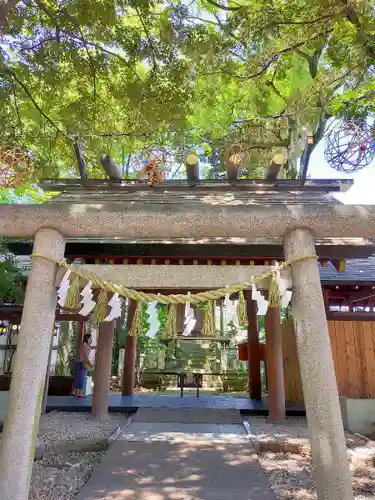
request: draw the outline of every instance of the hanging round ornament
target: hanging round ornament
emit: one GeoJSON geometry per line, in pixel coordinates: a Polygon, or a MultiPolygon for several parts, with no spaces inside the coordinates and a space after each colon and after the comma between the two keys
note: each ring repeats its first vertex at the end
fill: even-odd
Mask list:
{"type": "Polygon", "coordinates": [[[339,124],[330,131],[327,137],[326,148],[324,154],[327,163],[338,172],[353,173],[362,169],[369,165],[375,159],[374,134],[374,130],[365,122],[347,121],[339,124]]]}
{"type": "Polygon", "coordinates": [[[33,159],[30,152],[19,148],[9,148],[5,147],[5,148],[0,149],[0,187],[5,188],[16,188],[27,182],[30,182],[33,178],[34,171],[33,170],[33,159]]]}
{"type": "Polygon", "coordinates": [[[248,155],[248,151],[246,147],[242,144],[238,142],[236,142],[229,147],[227,155],[228,160],[226,167],[227,174],[227,178],[229,182],[233,182],[237,180],[239,173],[240,167],[245,163],[246,155],[248,155]]]}

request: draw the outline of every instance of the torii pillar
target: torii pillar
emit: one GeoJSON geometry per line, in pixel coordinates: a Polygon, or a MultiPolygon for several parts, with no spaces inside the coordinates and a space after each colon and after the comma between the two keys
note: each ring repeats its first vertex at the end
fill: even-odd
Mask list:
{"type": "MultiPolygon", "coordinates": [[[[317,494],[319,500],[352,500],[353,496],[347,451],[329,335],[317,260],[313,258],[291,263],[291,271],[293,290],[292,302],[294,323],[306,412],[310,437],[317,494]]],[[[291,261],[305,257],[316,257],[314,242],[311,232],[306,229],[298,229],[284,236],[285,259],[291,261]]]]}
{"type": "MultiPolygon", "coordinates": [[[[54,323],[57,298],[55,284],[57,266],[52,262],[39,257],[33,257],[31,270],[28,279],[24,303],[13,372],[9,394],[9,400],[5,420],[0,451],[0,472],[1,500],[27,500],[28,498],[37,435],[43,397],[47,366],[54,323]]],[[[53,229],[42,229],[37,232],[34,242],[33,252],[41,254],[58,261],[64,257],[65,245],[65,239],[60,233],[53,229]]]]}

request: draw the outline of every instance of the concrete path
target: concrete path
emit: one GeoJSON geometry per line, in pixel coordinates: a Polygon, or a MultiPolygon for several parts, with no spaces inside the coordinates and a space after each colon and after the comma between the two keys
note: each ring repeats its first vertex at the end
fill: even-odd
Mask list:
{"type": "MultiPolygon", "coordinates": [[[[78,495],[75,500],[256,500],[275,500],[266,477],[259,463],[255,452],[243,426],[239,424],[214,424],[191,422],[192,416],[185,413],[193,410],[181,410],[180,419],[190,423],[137,421],[131,423],[109,450],[98,468],[78,495]]],[[[146,412],[144,419],[149,417],[146,412]]]]}

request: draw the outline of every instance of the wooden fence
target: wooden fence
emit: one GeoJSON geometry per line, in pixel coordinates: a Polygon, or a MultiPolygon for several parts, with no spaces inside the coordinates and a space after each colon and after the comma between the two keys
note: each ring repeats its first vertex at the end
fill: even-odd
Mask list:
{"type": "MultiPolygon", "coordinates": [[[[369,321],[328,321],[329,332],[337,382],[340,395],[353,398],[375,398],[375,322],[369,321]]],[[[286,400],[293,402],[303,402],[303,395],[297,350],[293,324],[291,321],[284,321],[282,328],[284,372],[285,382],[286,400]]]]}

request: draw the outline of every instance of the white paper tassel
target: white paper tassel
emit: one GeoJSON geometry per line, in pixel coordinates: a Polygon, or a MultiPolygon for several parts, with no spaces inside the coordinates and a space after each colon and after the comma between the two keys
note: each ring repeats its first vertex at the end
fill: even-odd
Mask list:
{"type": "Polygon", "coordinates": [[[150,338],[154,338],[158,331],[160,327],[160,323],[158,317],[157,305],[157,301],[153,301],[148,304],[149,324],[150,324],[149,329],[146,335],[146,336],[150,338]]]}
{"type": "Polygon", "coordinates": [[[111,308],[111,309],[108,315],[105,319],[104,322],[109,322],[113,320],[121,317],[121,300],[118,293],[115,293],[112,297],[108,303],[108,304],[111,308]]]}
{"type": "Polygon", "coordinates": [[[185,305],[185,309],[184,330],[182,334],[182,335],[187,336],[191,335],[192,331],[193,331],[196,324],[196,322],[194,310],[191,306],[189,302],[185,305]]]}
{"type": "Polygon", "coordinates": [[[252,284],[252,299],[257,301],[258,310],[257,313],[258,316],[265,315],[267,311],[268,307],[268,302],[257,288],[255,284],[252,284]]]}
{"type": "Polygon", "coordinates": [[[292,291],[288,290],[285,290],[285,291],[281,298],[281,306],[282,308],[286,308],[289,304],[291,300],[292,296],[292,291]]]}
{"type": "Polygon", "coordinates": [[[57,292],[58,298],[58,304],[62,307],[64,307],[70,284],[69,275],[70,277],[71,272],[69,269],[65,274],[60,284],[60,286],[57,292]]]}
{"type": "Polygon", "coordinates": [[[94,308],[96,304],[92,299],[93,295],[92,288],[92,283],[93,282],[89,281],[81,292],[80,294],[82,298],[81,302],[83,306],[79,312],[80,315],[87,316],[94,308]]]}
{"type": "Polygon", "coordinates": [[[226,294],[224,300],[223,305],[224,309],[224,313],[226,321],[226,324],[229,324],[231,321],[235,327],[239,329],[239,322],[237,314],[237,310],[238,300],[232,301],[230,298],[229,294],[226,294]]]}
{"type": "Polygon", "coordinates": [[[291,300],[292,292],[288,290],[289,282],[287,279],[282,278],[280,273],[279,266],[277,263],[276,278],[276,282],[279,288],[280,295],[281,299],[281,304],[280,304],[282,308],[286,308],[291,300]]]}

